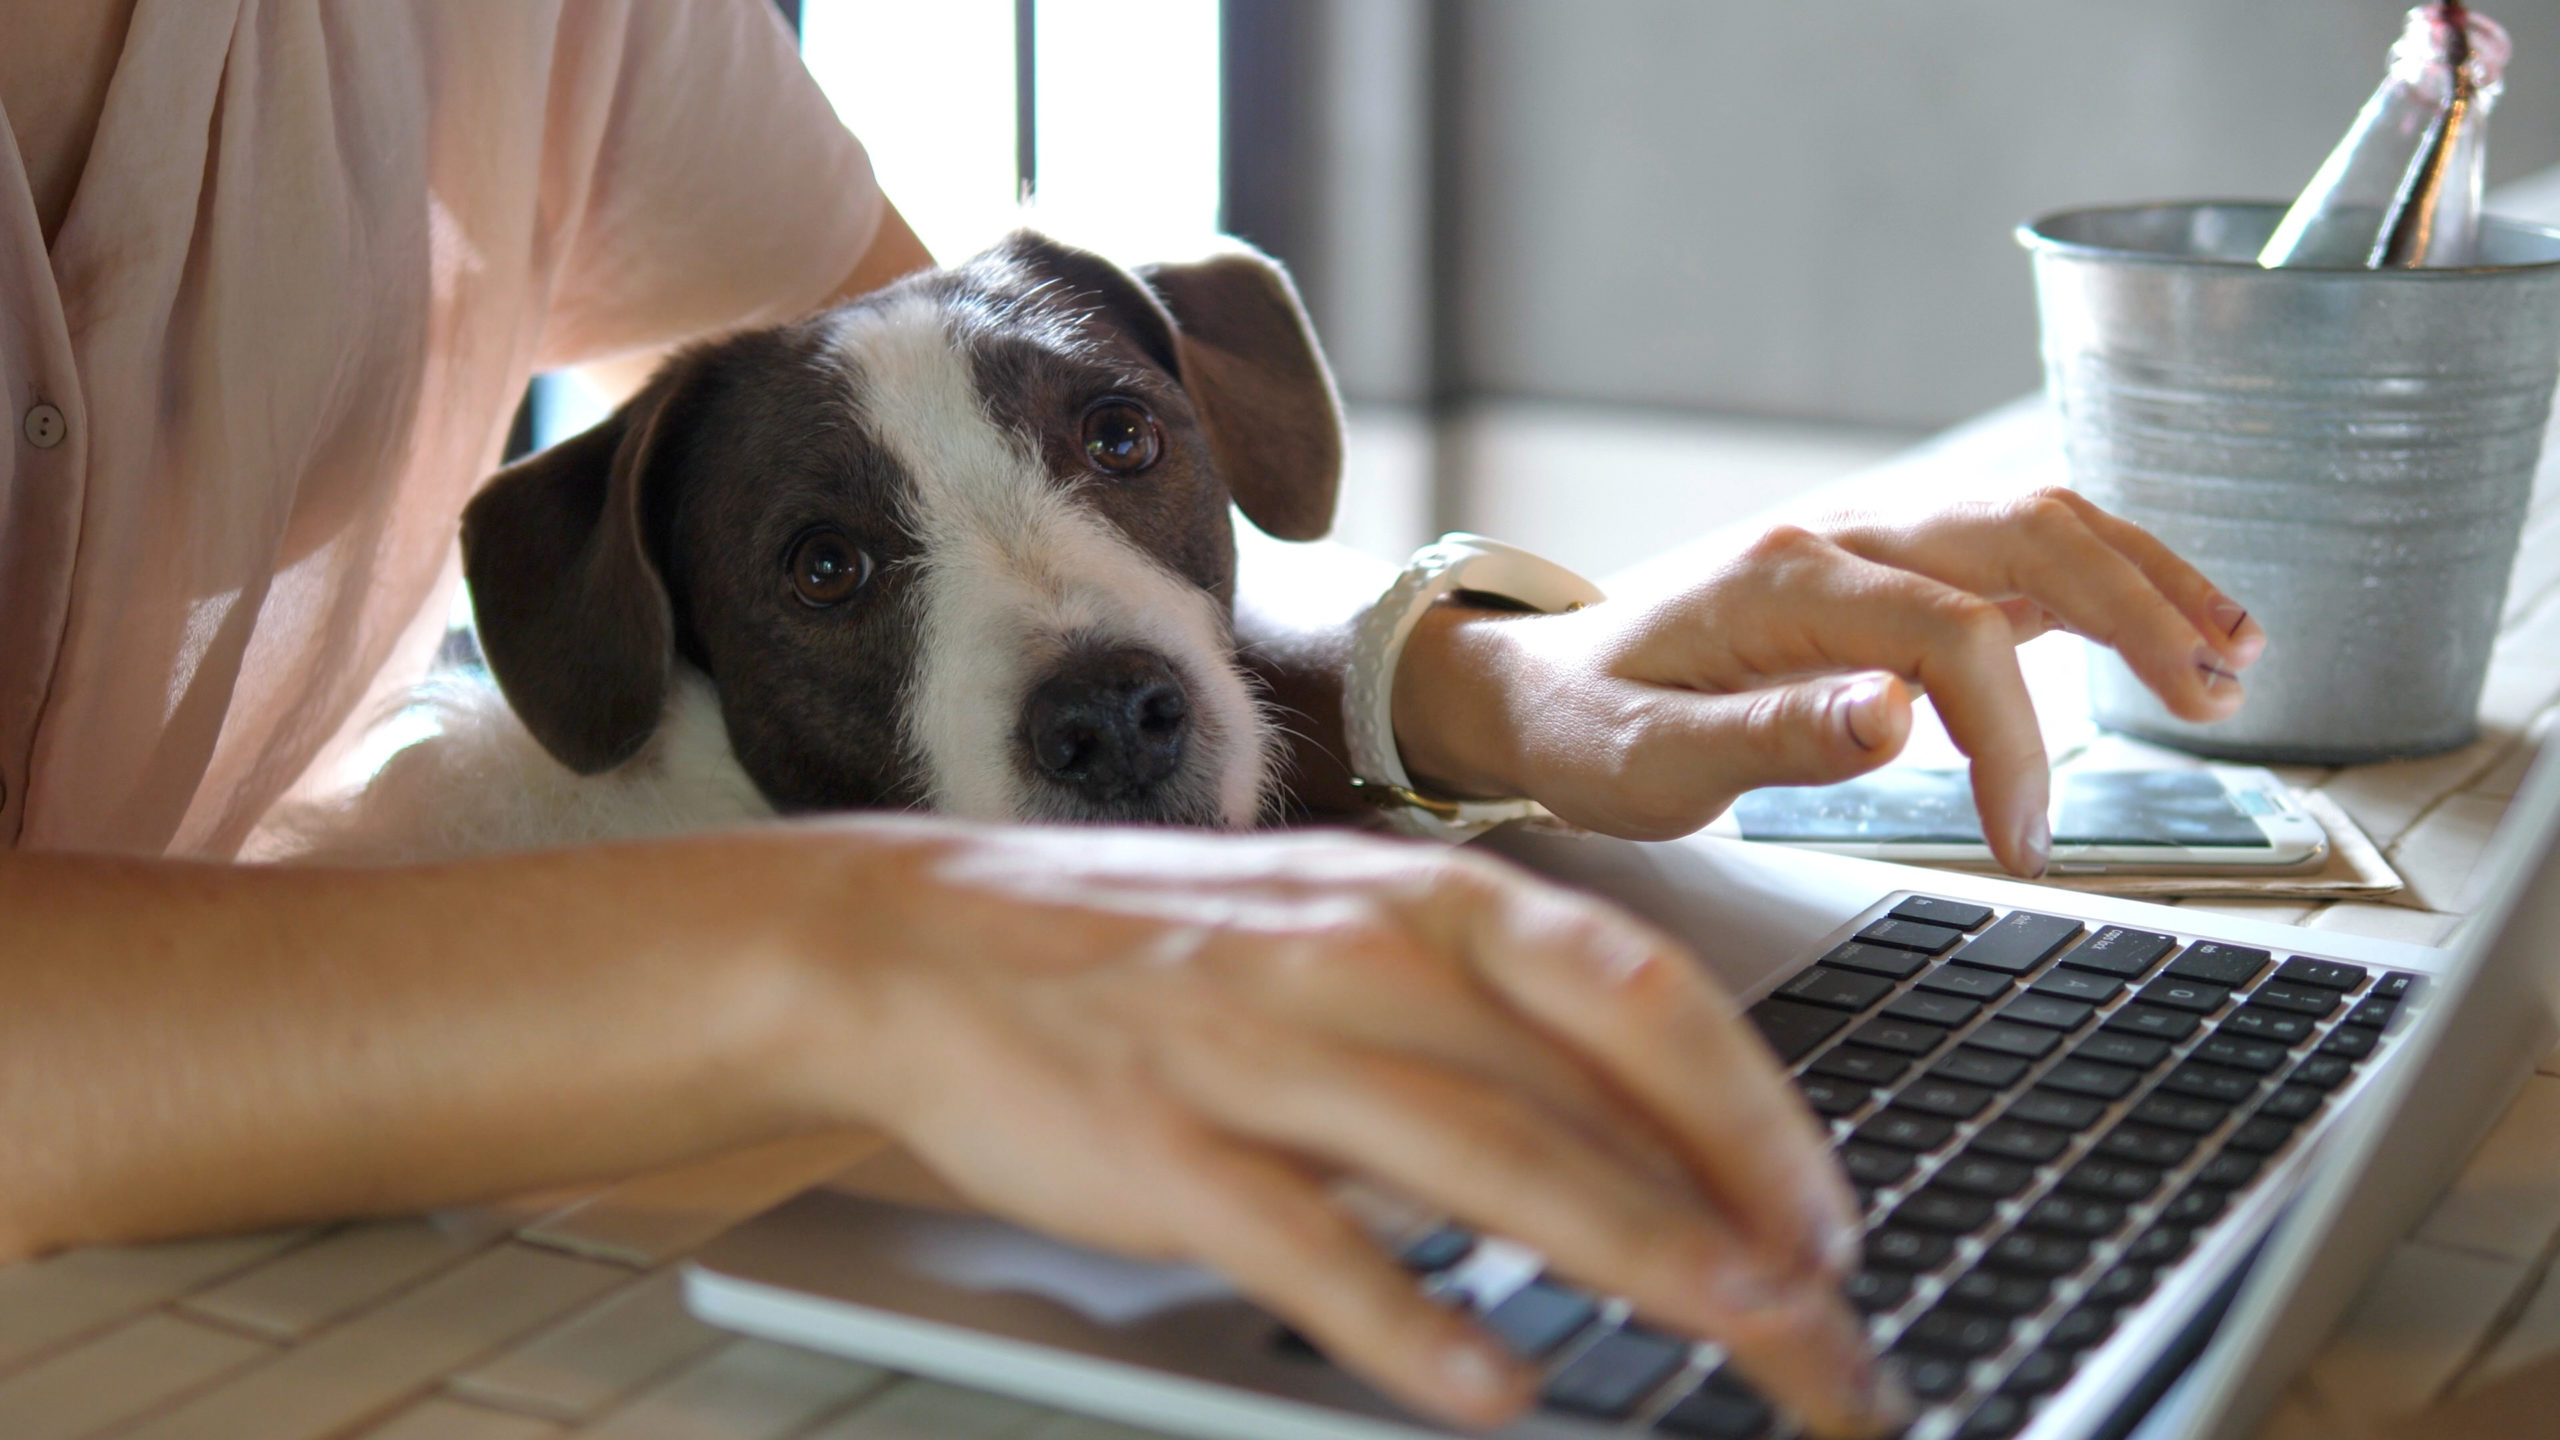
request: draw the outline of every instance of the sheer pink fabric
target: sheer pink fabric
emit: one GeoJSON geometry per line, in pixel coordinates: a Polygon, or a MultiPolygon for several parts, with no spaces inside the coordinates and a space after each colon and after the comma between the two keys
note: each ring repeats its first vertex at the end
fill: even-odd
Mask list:
{"type": "Polygon", "coordinates": [[[865,156],[807,76],[766,0],[140,0],[72,209],[48,256],[13,137],[0,147],[0,838],[18,846],[226,856],[341,729],[439,591],[462,503],[495,462],[518,396],[532,370],[804,311],[848,275],[876,229],[881,205],[865,156]],[[60,410],[67,434],[48,449],[29,440],[24,418],[38,404],[60,410]]]}

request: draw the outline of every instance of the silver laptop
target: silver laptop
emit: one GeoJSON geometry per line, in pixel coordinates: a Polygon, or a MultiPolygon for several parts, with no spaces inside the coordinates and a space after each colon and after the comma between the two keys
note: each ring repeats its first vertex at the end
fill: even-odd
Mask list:
{"type": "MultiPolygon", "coordinates": [[[[1928,1408],[1909,1434],[1921,1439],[2242,1436],[2325,1337],[2389,1245],[2416,1221],[2552,1044],[2548,988],[2560,959],[2560,746],[2540,761],[2492,847],[2487,896],[2451,951],[2274,926],[2131,902],[1712,839],[1653,845],[1521,835],[1494,842],[1532,867],[1609,894],[1690,939],[1736,990],[1816,1111],[1830,1118],[1837,1156],[1868,1203],[1869,1255],[1850,1293],[1928,1408]]],[[[715,1243],[686,1273],[688,1304],[710,1323],[1181,1435],[1234,1440],[1381,1440],[1441,1433],[1334,1366],[1208,1271],[1125,1260],[1055,1242],[946,1204],[912,1164],[891,1158],[808,1193],[715,1243]]],[[[1640,1434],[1723,1440],[1789,1435],[1790,1427],[1711,1346],[1650,1330],[1617,1301],[1554,1278],[1522,1247],[1421,1218],[1391,1235],[1422,1287],[1462,1307],[1543,1368],[1543,1405],[1501,1433],[1522,1440],[1640,1434]]]]}

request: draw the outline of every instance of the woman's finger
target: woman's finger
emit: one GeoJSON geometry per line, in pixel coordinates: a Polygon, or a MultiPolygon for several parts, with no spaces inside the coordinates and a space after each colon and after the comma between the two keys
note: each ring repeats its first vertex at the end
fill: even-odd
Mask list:
{"type": "Polygon", "coordinates": [[[2236,709],[2241,697],[2235,676],[2263,651],[2264,635],[2239,606],[2148,532],[2106,512],[2075,493],[2055,487],[1999,504],[1956,507],[1912,525],[1850,524],[1835,536],[1845,550],[1999,600],[2024,596],[2079,634],[2114,647],[2175,712],[2194,721],[2218,719],[2236,709]]]}
{"type": "Polygon", "coordinates": [[[1766,786],[1830,784],[1864,774],[1895,759],[1909,738],[1913,717],[1910,685],[1889,672],[1773,683],[1738,694],[1699,693],[1668,687],[1646,687],[1628,703],[1647,714],[1642,743],[1617,761],[1616,783],[1555,792],[1545,802],[1564,821],[1634,839],[1667,839],[1690,833],[1724,810],[1745,791],[1766,786]]]}
{"type": "Polygon", "coordinates": [[[1278,1156],[1208,1134],[1182,1137],[1157,1178],[1156,1190],[1188,1255],[1216,1269],[1305,1334],[1330,1356],[1415,1407],[1472,1428],[1490,1428],[1516,1415],[1532,1397],[1534,1377],[1494,1340],[1462,1315],[1433,1303],[1309,1174],[1278,1156]]]}
{"type": "Polygon", "coordinates": [[[1709,1193],[1763,1257],[1757,1266],[1731,1272],[1713,1288],[1715,1331],[1747,1372],[1824,1431],[1854,1433],[1894,1422],[1897,1402],[1867,1354],[1863,1330],[1831,1285],[1858,1263],[1863,1226],[1820,1132],[1771,1061],[1765,1046],[1688,955],[1651,929],[1558,890],[1513,886],[1470,903],[1472,950],[1487,980],[1529,1018],[1608,1066],[1608,1073],[1682,1140],[1709,1193]]]}
{"type": "Polygon", "coordinates": [[[1348,936],[1328,945],[1318,961],[1282,966],[1253,991],[1259,1011],[1314,1026],[1332,1041],[1434,1064],[1525,1098],[1621,1163],[1668,1187],[1691,1187],[1691,1172],[1659,1128],[1631,1108],[1585,1064],[1533,1031],[1467,972],[1452,973],[1446,965],[1398,963],[1410,959],[1411,937],[1398,934],[1390,945],[1372,937],[1348,936]]]}
{"type": "MultiPolygon", "coordinates": [[[[1629,1166],[1532,1101],[1435,1064],[1362,1047],[1328,1043],[1282,1026],[1227,1026],[1212,1044],[1182,1051],[1165,1066],[1173,1091],[1216,1125],[1331,1168],[1366,1174],[1475,1227],[1529,1244],[1570,1275],[1626,1296],[1650,1312],[1695,1328],[1723,1318],[1718,1292],[1739,1287],[1774,1288],[1753,1249],[1711,1211],[1698,1189],[1629,1166]]],[[[1553,1043],[1524,1029],[1522,1044],[1553,1043]]]]}
{"type": "Polygon", "coordinates": [[[1987,842],[2000,862],[2017,875],[2040,875],[2049,861],[2049,772],[2040,729],[2016,658],[2011,619],[1993,602],[1971,591],[1834,547],[1794,543],[1783,563],[1767,566],[1760,586],[1729,601],[1715,619],[1735,630],[1770,636],[1750,663],[1772,674],[1869,669],[1890,671],[1926,690],[1957,747],[1970,757],[1973,787],[1987,842]]]}

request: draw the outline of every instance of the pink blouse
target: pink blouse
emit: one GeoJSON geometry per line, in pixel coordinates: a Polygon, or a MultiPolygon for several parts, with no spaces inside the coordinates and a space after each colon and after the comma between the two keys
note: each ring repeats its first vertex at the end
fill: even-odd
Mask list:
{"type": "Polygon", "coordinates": [[[868,246],[882,207],[866,158],[806,73],[767,0],[140,0],[67,221],[48,254],[14,136],[0,128],[0,844],[225,857],[358,714],[407,636],[433,634],[461,505],[495,464],[517,400],[533,370],[802,312],[834,290],[868,246]]]}

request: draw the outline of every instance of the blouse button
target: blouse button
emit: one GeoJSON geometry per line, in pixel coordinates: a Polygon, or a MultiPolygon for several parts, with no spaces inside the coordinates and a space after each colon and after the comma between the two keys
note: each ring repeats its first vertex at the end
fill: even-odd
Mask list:
{"type": "Polygon", "coordinates": [[[61,411],[50,403],[38,403],[25,413],[22,429],[26,439],[38,449],[51,449],[60,444],[67,434],[67,423],[61,411]]]}

